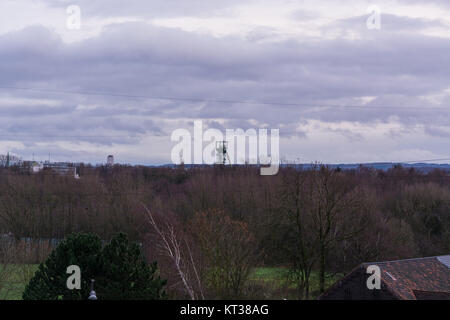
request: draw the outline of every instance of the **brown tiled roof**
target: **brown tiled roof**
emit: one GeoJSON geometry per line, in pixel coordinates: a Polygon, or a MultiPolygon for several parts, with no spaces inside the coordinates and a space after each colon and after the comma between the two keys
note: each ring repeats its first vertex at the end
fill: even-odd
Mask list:
{"type": "Polygon", "coordinates": [[[439,257],[434,257],[411,259],[383,262],[363,263],[362,266],[366,267],[370,265],[376,265],[380,267],[381,273],[381,279],[388,289],[401,299],[414,300],[422,298],[426,294],[420,294],[425,292],[431,295],[439,293],[444,293],[440,296],[447,296],[450,292],[450,271],[449,266],[444,263],[450,256],[441,256],[439,257]],[[416,293],[421,296],[416,296],[416,293]]]}
{"type": "Polygon", "coordinates": [[[416,299],[421,300],[450,300],[450,292],[435,292],[425,291],[413,290],[416,299]]]}

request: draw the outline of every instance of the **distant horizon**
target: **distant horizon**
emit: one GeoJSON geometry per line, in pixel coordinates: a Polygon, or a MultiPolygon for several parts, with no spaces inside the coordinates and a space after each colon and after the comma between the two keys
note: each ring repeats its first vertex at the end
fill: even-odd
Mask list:
{"type": "MultiPolygon", "coordinates": [[[[279,165],[307,165],[307,166],[316,164],[323,165],[340,166],[342,165],[347,166],[370,165],[394,165],[398,164],[411,166],[415,166],[419,165],[424,166],[428,165],[431,166],[450,166],[450,162],[428,162],[423,160],[415,161],[379,161],[357,162],[325,162],[319,161],[301,162],[289,161],[281,161],[279,165]]],[[[143,166],[153,166],[157,167],[162,166],[176,166],[178,165],[168,162],[153,163],[149,162],[144,163],[132,162],[125,162],[114,160],[114,164],[120,165],[143,166]]],[[[59,160],[50,159],[50,164],[51,163],[78,163],[92,165],[101,165],[106,164],[106,156],[104,161],[81,161],[59,160]]],[[[29,159],[12,154],[20,159],[20,161],[32,161],[44,163],[48,162],[49,160],[29,159]]],[[[208,166],[207,164],[201,163],[192,163],[184,165],[188,166],[208,166]]],[[[249,164],[256,166],[262,166],[262,164],[249,164]]],[[[246,164],[231,164],[237,166],[246,164]]]]}

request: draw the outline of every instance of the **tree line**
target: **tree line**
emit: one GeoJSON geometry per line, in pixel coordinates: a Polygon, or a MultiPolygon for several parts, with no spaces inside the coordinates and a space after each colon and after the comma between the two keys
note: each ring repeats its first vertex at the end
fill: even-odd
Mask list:
{"type": "Polygon", "coordinates": [[[294,283],[298,299],[311,299],[311,275],[316,272],[319,277],[319,292],[326,290],[326,278],[333,274],[345,274],[361,262],[379,261],[446,254],[450,251],[450,175],[441,169],[426,173],[397,166],[386,171],[363,167],[352,170],[342,170],[317,164],[306,169],[296,166],[282,166],[276,176],[259,176],[259,169],[253,166],[173,167],[116,166],[112,167],[98,167],[82,166],[79,171],[81,179],[55,174],[49,170],[34,174],[23,173],[13,167],[0,170],[0,234],[8,234],[18,241],[24,237],[39,239],[61,239],[74,232],[92,233],[106,241],[119,232],[127,233],[131,239],[141,244],[148,261],[157,261],[162,277],[168,280],[166,290],[170,298],[208,299],[260,298],[260,289],[251,286],[249,280],[250,271],[256,266],[283,266],[289,269],[290,280],[294,283]]]}

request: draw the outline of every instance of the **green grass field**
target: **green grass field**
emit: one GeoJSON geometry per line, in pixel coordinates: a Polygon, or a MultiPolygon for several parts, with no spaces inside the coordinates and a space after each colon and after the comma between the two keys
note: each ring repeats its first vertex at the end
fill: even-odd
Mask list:
{"type": "Polygon", "coordinates": [[[34,274],[38,267],[38,264],[23,264],[19,265],[0,265],[0,300],[22,300],[22,294],[24,290],[26,285],[31,278],[34,274]]]}
{"type": "MultiPolygon", "coordinates": [[[[295,283],[288,281],[288,269],[281,267],[260,267],[253,270],[249,278],[249,287],[259,294],[256,298],[263,299],[297,299],[295,287],[295,283]]],[[[20,300],[24,289],[29,280],[37,269],[39,265],[36,264],[32,265],[11,265],[5,266],[0,265],[0,300],[20,300]]],[[[318,296],[319,283],[318,272],[313,272],[311,276],[311,286],[310,290],[311,294],[310,298],[314,298],[318,296]]],[[[327,287],[334,283],[340,276],[326,278],[326,285],[327,287]]]]}
{"type": "MultiPolygon", "coordinates": [[[[281,267],[261,267],[254,269],[250,276],[250,282],[260,286],[267,292],[264,298],[275,299],[297,299],[296,285],[292,280],[288,280],[289,269],[281,267]]],[[[312,272],[310,279],[310,298],[313,299],[319,295],[319,279],[318,272],[312,272]]],[[[340,275],[333,276],[327,275],[325,282],[325,287],[329,287],[340,278],[340,275]]]]}

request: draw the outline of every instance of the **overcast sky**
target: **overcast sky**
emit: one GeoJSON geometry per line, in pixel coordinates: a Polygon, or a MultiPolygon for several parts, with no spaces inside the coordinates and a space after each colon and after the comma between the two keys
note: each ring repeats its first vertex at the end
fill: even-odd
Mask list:
{"type": "Polygon", "coordinates": [[[193,120],[203,120],[206,127],[222,129],[280,129],[280,153],[284,159],[304,162],[349,163],[450,158],[450,0],[400,0],[396,1],[304,0],[126,0],[0,0],[0,153],[9,152],[27,159],[46,160],[50,152],[52,160],[62,161],[105,162],[107,154],[114,154],[117,163],[156,164],[171,163],[170,152],[175,143],[170,141],[171,132],[178,127],[193,130],[193,120]],[[81,22],[79,30],[67,27],[67,7],[76,4],[81,10],[81,22]],[[373,5],[380,10],[380,29],[368,28],[367,21],[373,14],[373,5]]]}

